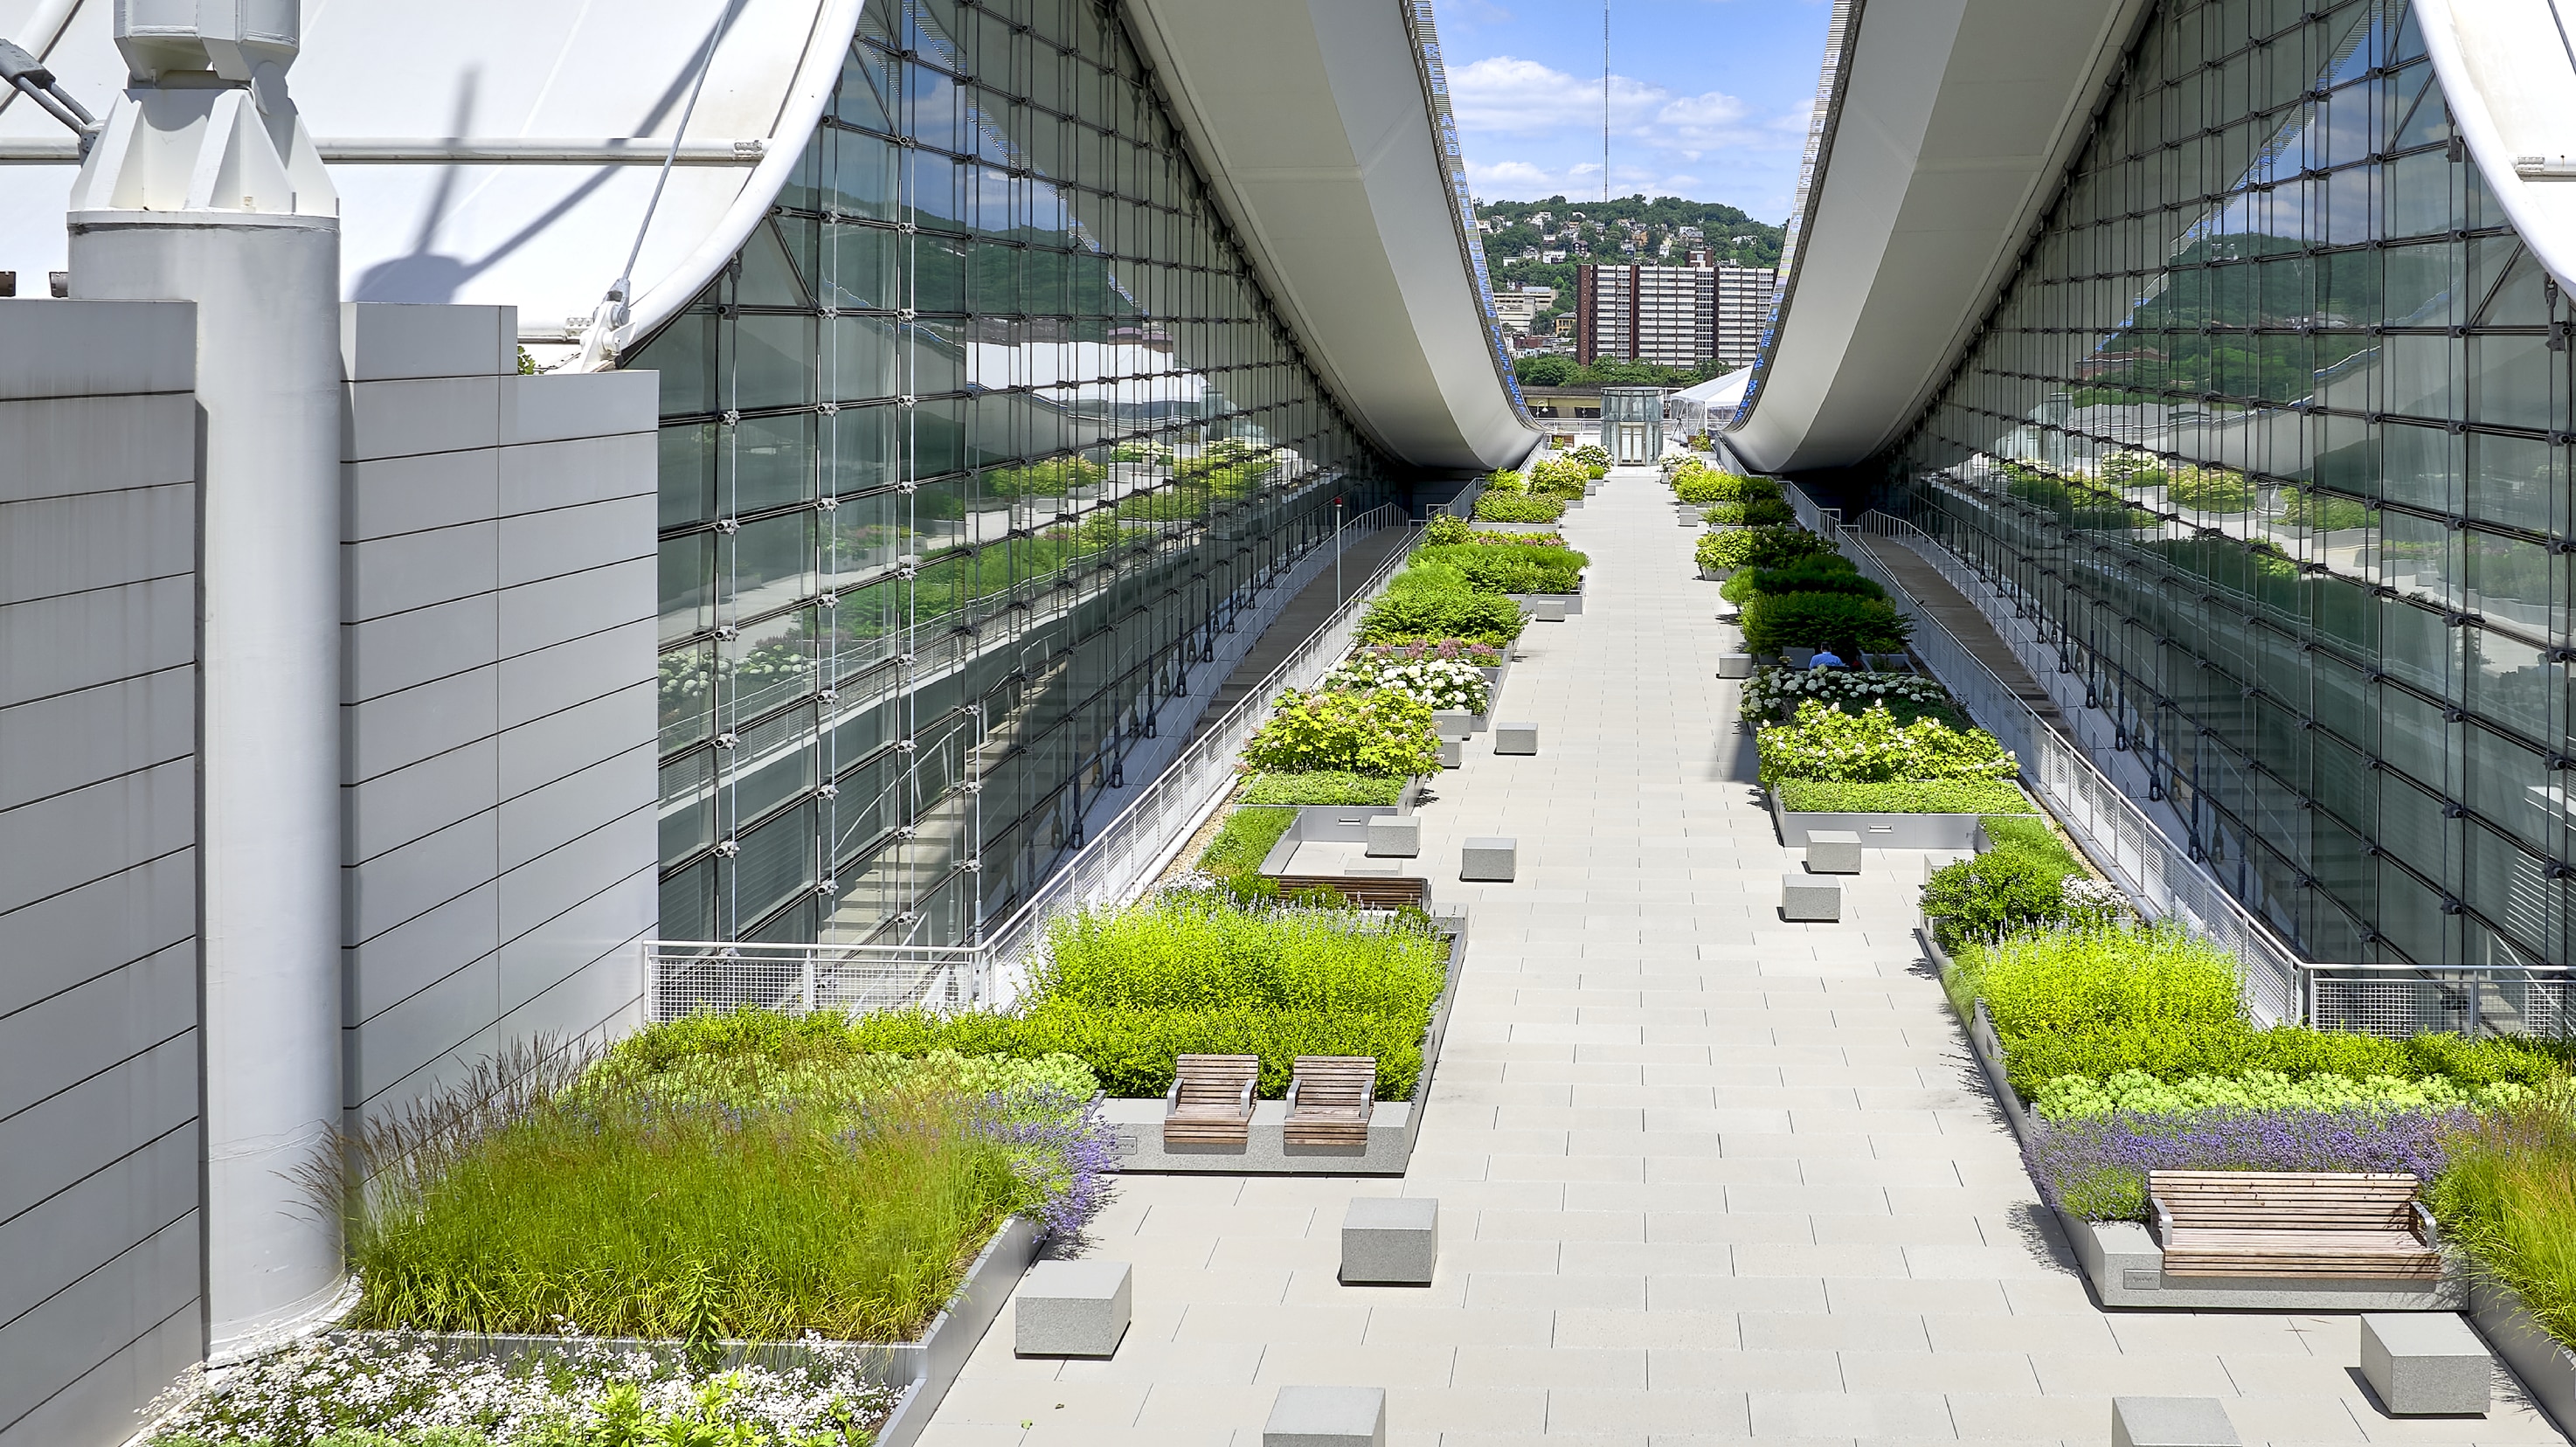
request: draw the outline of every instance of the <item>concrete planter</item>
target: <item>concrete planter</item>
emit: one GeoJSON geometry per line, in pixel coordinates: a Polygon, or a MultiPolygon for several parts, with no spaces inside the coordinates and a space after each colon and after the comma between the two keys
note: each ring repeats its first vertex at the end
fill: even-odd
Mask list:
{"type": "Polygon", "coordinates": [[[1292,1146],[1284,1141],[1285,1102],[1258,1100],[1245,1147],[1202,1147],[1174,1151],[1164,1148],[1160,1133],[1166,1105],[1162,1098],[1112,1098],[1102,1101],[1103,1116],[1116,1128],[1121,1171],[1144,1173],[1255,1174],[1403,1176],[1419,1133],[1441,1046],[1454,1005],[1467,939],[1467,917],[1462,913],[1435,917],[1450,934],[1446,978],[1422,1041],[1423,1067],[1412,1095],[1406,1101],[1379,1101],[1373,1108],[1365,1148],[1292,1146]]]}
{"type": "MultiPolygon", "coordinates": [[[[2325,1281],[2306,1279],[2175,1277],[2162,1271],[2163,1250],[2146,1225],[2132,1221],[2090,1222],[2060,1210],[2054,1213],[2098,1299],[2104,1306],[2177,1310],[2269,1310],[2355,1312],[2460,1311],[2470,1307],[2468,1264],[2460,1254],[2446,1250],[2443,1278],[2431,1283],[2396,1280],[2325,1281]]],[[[2017,1139],[2028,1146],[2035,1122],[2008,1082],[2001,1044],[1981,1000],[1963,1022],[1971,1049],[1992,1094],[2017,1139]]],[[[1941,946],[1931,920],[1925,918],[1917,932],[1920,942],[1946,982],[1955,963],[1941,946]]]]}
{"type": "Polygon", "coordinates": [[[1543,594],[1507,594],[1527,612],[1531,604],[1537,602],[1554,602],[1561,607],[1565,616],[1569,618],[1581,615],[1583,594],[1579,588],[1576,592],[1543,594]]]}
{"type": "Polygon", "coordinates": [[[1297,805],[1297,817],[1263,860],[1261,872],[1274,874],[1284,872],[1298,845],[1307,842],[1366,843],[1368,819],[1412,814],[1421,789],[1421,779],[1408,779],[1396,805],[1297,805]]]}
{"type": "Polygon", "coordinates": [[[2473,1325],[2524,1386],[2530,1397],[2563,1432],[2576,1437],[2576,1354],[2545,1332],[2510,1287],[2484,1280],[2474,1280],[2469,1291],[2469,1313],[2473,1325]]]}
{"type": "Polygon", "coordinates": [[[1556,534],[1560,531],[1557,523],[1513,523],[1477,520],[1470,520],[1471,529],[1482,531],[1556,534]]]}
{"type": "MultiPolygon", "coordinates": [[[[973,1263],[955,1293],[918,1340],[891,1343],[822,1343],[825,1348],[855,1349],[863,1355],[867,1379],[898,1394],[895,1408],[870,1441],[883,1447],[910,1447],[920,1436],[975,1348],[1004,1308],[1042,1244],[1040,1226],[1028,1217],[1015,1217],[1004,1223],[973,1263]]],[[[504,1359],[597,1346],[678,1353],[685,1344],[674,1340],[571,1338],[549,1335],[405,1334],[405,1339],[462,1356],[504,1359]]],[[[755,1363],[794,1365],[812,1359],[813,1347],[802,1341],[728,1341],[718,1343],[718,1363],[727,1366],[755,1363]]],[[[381,1333],[333,1333],[349,1337],[388,1335],[381,1333]]]]}
{"type": "Polygon", "coordinates": [[[1737,570],[1733,568],[1701,566],[1698,570],[1699,580],[1721,583],[1728,581],[1737,570]]]}
{"type": "Polygon", "coordinates": [[[1788,812],[1782,806],[1779,790],[1767,790],[1768,801],[1782,844],[1790,848],[1802,847],[1811,841],[1811,831],[1847,831],[1857,834],[1864,848],[1889,848],[1966,851],[1976,849],[1981,815],[1860,812],[1788,812]]]}

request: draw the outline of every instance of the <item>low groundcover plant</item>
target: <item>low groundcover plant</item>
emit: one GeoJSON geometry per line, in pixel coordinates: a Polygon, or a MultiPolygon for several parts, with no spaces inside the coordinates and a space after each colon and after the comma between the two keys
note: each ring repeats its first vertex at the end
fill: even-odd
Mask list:
{"type": "Polygon", "coordinates": [[[2226,1108],[2166,1115],[2119,1113],[2036,1123],[2023,1154],[2047,1202],[2087,1221],[2148,1219],[2146,1173],[2157,1169],[2200,1170],[2409,1172],[2428,1182],[2440,1174],[2447,1157],[2447,1139],[2471,1125],[2471,1113],[2464,1108],[2415,1111],[2226,1108]]]}
{"type": "Polygon", "coordinates": [[[1791,723],[1764,728],[1756,734],[1760,780],[1766,787],[1787,779],[1882,782],[1905,779],[2009,780],[2019,772],[2016,758],[1983,730],[1960,730],[1928,717],[1901,725],[1884,704],[1872,703],[1856,715],[1812,698],[1799,704],[1791,723]]]}

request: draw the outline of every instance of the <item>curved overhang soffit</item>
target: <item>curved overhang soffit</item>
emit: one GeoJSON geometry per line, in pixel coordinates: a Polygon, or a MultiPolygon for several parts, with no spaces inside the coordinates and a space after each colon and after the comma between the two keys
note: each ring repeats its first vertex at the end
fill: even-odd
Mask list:
{"type": "Polygon", "coordinates": [[[2541,266],[2564,287],[2576,288],[2576,38],[2552,0],[2414,0],[2414,11],[2456,128],[2489,189],[2541,266]]]}
{"type": "Polygon", "coordinates": [[[1797,212],[1795,249],[1746,404],[1726,440],[1743,462],[1766,471],[1795,472],[1856,464],[1885,447],[1924,404],[2011,273],[2100,103],[2146,0],[1846,0],[1819,105],[1797,212]]]}
{"type": "Polygon", "coordinates": [[[1464,209],[1426,0],[1290,0],[1257,6],[1234,0],[1129,0],[1124,11],[1223,213],[1304,352],[1356,421],[1394,458],[1425,468],[1477,470],[1517,464],[1540,442],[1499,359],[1491,300],[1464,209]]]}
{"type": "MultiPolygon", "coordinates": [[[[344,297],[356,301],[516,305],[525,341],[569,341],[589,320],[652,214],[635,267],[633,315],[618,340],[638,338],[688,302],[727,261],[785,185],[828,101],[856,29],[862,0],[576,0],[536,7],[514,0],[443,0],[435,6],[388,5],[371,0],[307,0],[293,92],[341,193],[344,297]],[[684,147],[656,206],[653,190],[685,111],[684,147]]],[[[65,131],[43,112],[0,91],[0,161],[0,206],[0,265],[61,268],[65,247],[63,211],[74,169],[65,131]]],[[[111,0],[0,0],[0,34],[41,53],[69,91],[100,113],[125,80],[109,31],[111,0]]]]}

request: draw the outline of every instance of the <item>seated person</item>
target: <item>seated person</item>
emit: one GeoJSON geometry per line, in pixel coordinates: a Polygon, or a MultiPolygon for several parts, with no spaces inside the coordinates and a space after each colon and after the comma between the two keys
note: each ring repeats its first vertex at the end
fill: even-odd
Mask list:
{"type": "Polygon", "coordinates": [[[1827,648],[1819,648],[1810,660],[1809,667],[1811,671],[1848,667],[1842,659],[1827,648]]]}

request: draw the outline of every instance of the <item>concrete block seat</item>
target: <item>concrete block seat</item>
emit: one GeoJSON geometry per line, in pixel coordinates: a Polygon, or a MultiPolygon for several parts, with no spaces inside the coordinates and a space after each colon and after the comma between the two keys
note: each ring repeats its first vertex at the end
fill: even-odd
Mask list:
{"type": "Polygon", "coordinates": [[[1365,856],[1379,858],[1417,858],[1421,851],[1421,818],[1411,815],[1372,818],[1366,823],[1365,856]]]}
{"type": "Polygon", "coordinates": [[[2164,1397],[2114,1397],[2112,1405],[2112,1447],[2236,1447],[2241,1442],[2221,1402],[2214,1398],[2164,1397]]]}
{"type": "Polygon", "coordinates": [[[1751,676],[1753,665],[1752,655],[1744,653],[1720,654],[1718,676],[1722,679],[1746,679],[1751,676]]]}
{"type": "Polygon", "coordinates": [[[1021,1356],[1112,1357],[1132,1321],[1132,1267],[1124,1262],[1083,1260],[1079,1261],[1041,1261],[1031,1266],[1013,1296],[1015,1354],[1021,1356]]]}
{"type": "Polygon", "coordinates": [[[1345,1283],[1428,1285],[1433,1281],[1437,1256],[1438,1200],[1420,1197],[1359,1197],[1349,1203],[1342,1228],[1340,1280],[1345,1283]]]}
{"type": "Polygon", "coordinates": [[[1781,910],[1783,919],[1790,922],[1840,922],[1844,887],[1839,881],[1821,879],[1802,874],[1784,874],[1782,878],[1781,910]]]}
{"type": "Polygon", "coordinates": [[[2485,1343],[2461,1316],[2445,1313],[2368,1313],[2360,1318],[2360,1369],[2391,1415],[2485,1415],[2491,1407],[2493,1359],[2485,1343]]]}
{"type": "Polygon", "coordinates": [[[1493,725],[1494,750],[1497,755],[1512,755],[1535,756],[1539,751],[1539,726],[1534,723],[1512,722],[1498,722],[1493,725]]]}
{"type": "Polygon", "coordinates": [[[1855,875],[1862,871],[1862,856],[1859,834],[1846,830],[1810,830],[1807,837],[1806,863],[1809,873],[1855,875]]]}
{"type": "Polygon", "coordinates": [[[1511,838],[1489,837],[1471,837],[1462,842],[1460,879],[1464,881],[1511,882],[1516,878],[1517,840],[1511,838]]]}
{"type": "Polygon", "coordinates": [[[1386,1447],[1385,1389],[1374,1387],[1282,1385],[1261,1435],[1261,1447],[1386,1447]]]}

